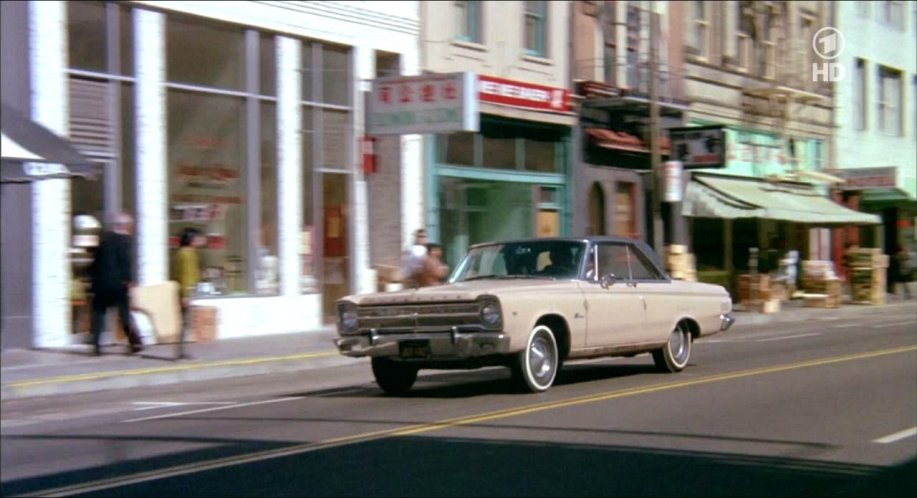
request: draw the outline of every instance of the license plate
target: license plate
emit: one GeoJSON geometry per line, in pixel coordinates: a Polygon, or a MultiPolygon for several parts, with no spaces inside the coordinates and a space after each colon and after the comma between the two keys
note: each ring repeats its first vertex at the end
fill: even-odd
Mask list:
{"type": "Polygon", "coordinates": [[[430,346],[429,341],[423,340],[415,340],[411,341],[403,341],[399,343],[399,353],[400,357],[405,359],[418,358],[425,359],[430,357],[430,346]]]}

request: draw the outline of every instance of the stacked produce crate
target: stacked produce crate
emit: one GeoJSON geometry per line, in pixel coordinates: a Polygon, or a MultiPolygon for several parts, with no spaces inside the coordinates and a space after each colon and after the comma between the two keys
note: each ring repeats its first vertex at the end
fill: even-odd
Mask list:
{"type": "Polygon", "coordinates": [[[853,302],[859,304],[884,304],[886,296],[886,286],[887,270],[889,263],[889,257],[881,253],[879,248],[862,248],[850,251],[850,263],[852,268],[851,289],[853,302]]]}
{"type": "Polygon", "coordinates": [[[694,254],[688,252],[686,245],[670,245],[666,247],[666,257],[665,259],[666,269],[674,280],[697,281],[696,262],[694,254]]]}
{"type": "Polygon", "coordinates": [[[770,276],[766,274],[743,274],[739,275],[738,288],[739,303],[745,310],[764,313],[775,313],[780,311],[780,294],[772,292],[771,282],[770,276]]]}
{"type": "Polygon", "coordinates": [[[832,261],[811,260],[802,262],[803,273],[802,278],[802,287],[805,292],[803,296],[805,307],[836,308],[840,306],[842,298],[842,280],[836,277],[832,261]]]}

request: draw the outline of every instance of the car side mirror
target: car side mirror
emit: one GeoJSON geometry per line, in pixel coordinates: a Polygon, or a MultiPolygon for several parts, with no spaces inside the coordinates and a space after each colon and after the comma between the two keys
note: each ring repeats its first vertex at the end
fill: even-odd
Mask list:
{"type": "Polygon", "coordinates": [[[600,282],[601,287],[606,289],[614,285],[617,279],[616,275],[613,273],[607,273],[601,277],[600,282]]]}

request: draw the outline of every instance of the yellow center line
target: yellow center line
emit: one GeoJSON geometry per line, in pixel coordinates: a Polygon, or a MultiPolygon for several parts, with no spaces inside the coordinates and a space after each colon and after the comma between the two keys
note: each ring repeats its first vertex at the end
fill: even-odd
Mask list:
{"type": "Polygon", "coordinates": [[[214,361],[172,366],[90,373],[60,376],[33,380],[6,383],[2,385],[18,389],[39,385],[103,379],[117,377],[133,376],[175,372],[227,366],[240,366],[326,357],[335,356],[339,354],[336,350],[323,352],[267,357],[214,361]]]}
{"type": "Polygon", "coordinates": [[[917,346],[905,346],[896,348],[825,358],[709,376],[700,378],[606,392],[506,409],[398,428],[375,431],[329,439],[322,441],[300,444],[285,448],[262,451],[247,455],[228,457],[205,462],[194,463],[118,477],[32,493],[22,496],[65,496],[71,494],[86,493],[153,480],[199,472],[275,458],[303,454],[353,444],[368,442],[393,437],[413,435],[500,419],[637,395],[775,373],[815,367],[917,351],[917,346]]]}

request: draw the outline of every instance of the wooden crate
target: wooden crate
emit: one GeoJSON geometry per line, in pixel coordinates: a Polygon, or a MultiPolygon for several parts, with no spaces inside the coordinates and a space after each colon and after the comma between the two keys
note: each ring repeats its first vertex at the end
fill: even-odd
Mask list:
{"type": "Polygon", "coordinates": [[[805,294],[803,298],[804,300],[804,307],[829,308],[838,308],[840,304],[839,298],[833,297],[826,294],[805,294]]]}

